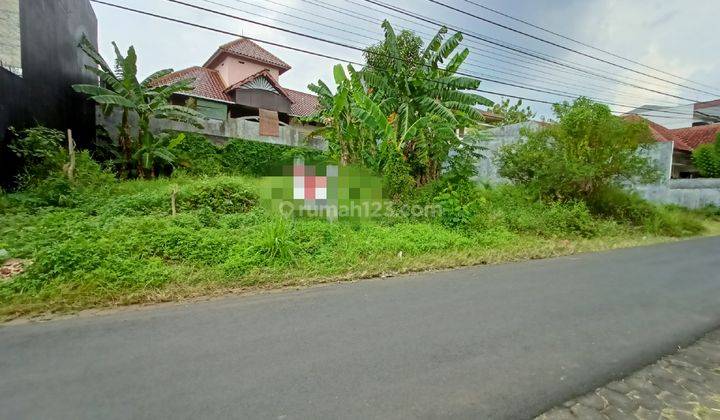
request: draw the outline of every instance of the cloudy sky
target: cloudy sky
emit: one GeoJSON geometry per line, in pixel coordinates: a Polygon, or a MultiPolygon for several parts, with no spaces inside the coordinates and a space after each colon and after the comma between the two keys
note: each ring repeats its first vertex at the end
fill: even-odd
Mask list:
{"type": "MultiPolygon", "coordinates": [[[[465,12],[457,12],[426,0],[382,1],[465,31],[465,44],[471,54],[462,71],[484,79],[480,89],[541,100],[555,102],[568,98],[561,95],[584,95],[616,104],[612,110],[621,111],[644,104],[672,105],[720,98],[720,55],[717,51],[717,30],[720,0],[438,0],[465,12]],[[582,52],[656,77],[651,77],[604,63],[501,28],[475,18],[470,14],[483,17],[582,52]],[[601,49],[671,74],[661,73],[556,36],[481,8],[471,2],[483,5],[601,49]],[[481,38],[508,45],[512,50],[485,42],[481,38]]],[[[380,22],[387,18],[397,28],[413,29],[425,39],[438,28],[434,25],[362,0],[182,0],[205,8],[358,47],[366,46],[382,38],[380,22]]],[[[160,68],[180,69],[204,63],[218,45],[232,40],[233,36],[140,15],[93,3],[99,24],[101,52],[109,60],[113,55],[110,41],[116,41],[122,50],[133,44],[138,51],[140,71],[144,76],[160,68]]],[[[255,24],[198,10],[166,0],[106,0],[111,2],[237,34],[301,48],[346,60],[363,61],[359,51],[311,39],[255,24]]],[[[331,68],[337,61],[260,43],[267,49],[291,65],[292,69],[281,77],[281,83],[290,88],[307,91],[306,85],[318,79],[331,80],[331,68]]],[[[551,116],[549,105],[526,101],[541,116],[551,116]]],[[[499,100],[499,95],[487,94],[488,99],[499,100]]]]}

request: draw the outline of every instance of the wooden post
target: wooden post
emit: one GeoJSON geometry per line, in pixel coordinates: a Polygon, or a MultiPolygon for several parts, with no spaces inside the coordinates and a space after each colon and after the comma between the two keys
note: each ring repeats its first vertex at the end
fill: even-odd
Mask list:
{"type": "Polygon", "coordinates": [[[179,186],[175,185],[172,187],[171,196],[171,210],[172,216],[176,216],[177,213],[176,208],[176,196],[178,191],[178,187],[179,186]]]}
{"type": "Polygon", "coordinates": [[[74,171],[76,162],[75,157],[75,143],[73,139],[71,129],[67,129],[67,134],[68,144],[69,162],[66,170],[68,178],[71,182],[74,180],[74,171]]]}

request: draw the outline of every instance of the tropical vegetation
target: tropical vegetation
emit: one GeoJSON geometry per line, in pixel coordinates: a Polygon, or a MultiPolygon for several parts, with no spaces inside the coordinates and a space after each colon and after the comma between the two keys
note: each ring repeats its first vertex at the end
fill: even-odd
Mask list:
{"type": "Polygon", "coordinates": [[[523,102],[520,98],[516,103],[512,104],[509,99],[502,99],[498,102],[494,103],[490,109],[492,113],[501,117],[502,117],[501,125],[509,125],[523,122],[535,119],[536,113],[528,106],[523,107],[523,102]]]}
{"type": "Polygon", "coordinates": [[[365,49],[366,65],[361,71],[348,64],[347,71],[340,65],[334,67],[335,93],[321,80],[308,87],[320,97],[321,110],[315,118],[326,126],[316,132],[329,140],[330,149],[342,164],[359,163],[386,177],[390,194],[396,196],[405,194],[417,187],[439,178],[450,155],[460,149],[475,147],[464,142],[456,135],[457,129],[473,126],[483,119],[475,105],[491,105],[491,101],[470,91],[478,88],[480,80],[457,75],[457,71],[469,54],[468,48],[456,51],[463,38],[461,32],[448,36],[448,28],[441,28],[424,49],[418,37],[408,32],[403,32],[398,36],[389,22],[382,23],[385,36],[383,42],[365,49]]]}
{"type": "MultiPolygon", "coordinates": [[[[715,207],[696,211],[652,204],[623,189],[628,180],[651,180],[655,171],[639,153],[649,142],[647,126],[613,117],[607,108],[584,99],[555,106],[558,123],[526,134],[528,141],[504,149],[499,158],[502,174],[515,182],[511,185],[489,186],[476,181],[476,164],[483,151],[481,138],[457,136],[458,129],[475,127],[482,121],[475,105],[491,103],[473,92],[479,81],[454,74],[467,56],[467,50],[456,51],[463,36],[441,29],[426,47],[411,31],[398,34],[385,22],[385,40],[367,48],[364,68],[335,66],[333,88],[320,81],[310,87],[320,96],[321,110],[311,118],[324,124],[320,131],[330,143],[328,152],[235,139],[219,146],[197,133],[151,132],[151,118],[168,118],[193,124],[201,122],[193,109],[171,105],[169,98],[188,87],[185,83],[167,83],[160,78],[167,69],[138,82],[134,48],[123,55],[116,49],[116,67],[111,69],[87,43],[82,47],[99,64],[94,70],[103,86],[75,86],[109,111],[122,113],[118,137],[96,143],[93,153],[71,149],[64,133],[41,126],[18,131],[8,147],[24,164],[17,191],[0,193],[0,261],[12,260],[23,272],[8,277],[0,273],[0,319],[121,304],[167,301],[201,295],[326,282],[472,264],[486,264],[651,243],[700,234],[720,233],[720,212],[715,207]],[[360,165],[382,177],[393,202],[373,217],[330,221],[312,216],[291,218],[262,203],[268,194],[265,176],[278,166],[291,164],[298,155],[319,166],[329,162],[360,165]],[[431,208],[438,212],[418,213],[406,209],[431,208]]],[[[508,119],[531,117],[529,111],[508,103],[501,104],[508,119]]]]}
{"type": "Polygon", "coordinates": [[[610,187],[619,187],[628,182],[651,182],[659,177],[656,168],[641,152],[654,142],[646,124],[642,121],[631,121],[614,116],[606,105],[595,103],[586,98],[580,98],[572,103],[565,102],[553,106],[558,122],[537,130],[524,130],[527,141],[504,147],[498,157],[499,174],[517,183],[526,185],[543,199],[564,201],[579,200],[589,201],[610,187]]]}
{"type": "Polygon", "coordinates": [[[137,53],[132,45],[124,56],[113,41],[113,46],[116,54],[114,69],[107,63],[87,38],[83,38],[80,47],[97,66],[86,66],[87,69],[98,76],[102,85],[78,84],[72,86],[75,91],[89,95],[90,99],[103,106],[105,112],[109,113],[119,107],[121,114],[121,121],[118,128],[118,140],[122,171],[122,175],[126,177],[133,175],[143,178],[149,174],[153,178],[156,174],[156,166],[163,164],[172,164],[175,159],[172,149],[182,141],[182,137],[169,138],[167,134],[157,137],[150,129],[150,119],[167,119],[187,123],[194,126],[202,127],[203,116],[192,108],[170,104],[172,95],[190,90],[191,80],[171,81],[164,83],[156,83],[163,77],[173,72],[172,68],[157,71],[140,82],[137,77],[137,53]],[[132,133],[133,117],[138,131],[132,133]]]}
{"type": "Polygon", "coordinates": [[[720,132],[719,132],[714,143],[702,145],[693,151],[693,163],[698,169],[701,175],[704,177],[720,178],[720,132]]]}

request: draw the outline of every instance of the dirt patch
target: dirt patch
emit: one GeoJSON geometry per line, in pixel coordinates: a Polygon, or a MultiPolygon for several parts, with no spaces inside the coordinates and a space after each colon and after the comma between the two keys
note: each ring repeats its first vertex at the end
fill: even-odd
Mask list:
{"type": "Polygon", "coordinates": [[[26,260],[20,259],[12,258],[5,261],[0,268],[0,281],[9,281],[13,277],[20,274],[24,272],[26,267],[31,264],[31,260],[26,260]]]}

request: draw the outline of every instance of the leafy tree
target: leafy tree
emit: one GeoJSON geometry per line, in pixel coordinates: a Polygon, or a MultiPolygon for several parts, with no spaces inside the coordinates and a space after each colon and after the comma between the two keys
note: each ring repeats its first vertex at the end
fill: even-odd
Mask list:
{"type": "Polygon", "coordinates": [[[346,72],[341,66],[334,67],[335,93],[322,81],[308,87],[320,97],[321,110],[315,118],[327,126],[321,130],[343,163],[361,163],[393,180],[402,189],[423,185],[438,177],[452,150],[464,145],[455,133],[456,129],[475,125],[482,117],[474,106],[478,104],[490,105],[491,101],[467,91],[478,88],[479,80],[455,75],[469,53],[469,49],[455,52],[462,39],[462,34],[456,33],[446,39],[447,28],[442,28],[423,50],[421,42],[410,33],[404,32],[397,36],[388,21],[382,23],[385,34],[384,41],[367,49],[365,53],[368,65],[359,72],[349,65],[346,72]]]}
{"type": "MultiPolygon", "coordinates": [[[[421,54],[423,43],[421,38],[409,30],[401,30],[396,39],[397,46],[396,51],[400,59],[406,62],[411,66],[421,65],[421,54]]],[[[365,61],[368,68],[377,69],[387,69],[392,67],[393,63],[393,57],[382,42],[366,48],[364,52],[365,61]]]]}
{"type": "Polygon", "coordinates": [[[694,149],[692,157],[694,165],[696,166],[703,177],[720,177],[720,133],[719,131],[713,144],[706,144],[694,149]]]}
{"type": "Polygon", "coordinates": [[[567,102],[554,105],[554,110],[559,122],[536,131],[524,131],[527,141],[502,148],[498,158],[500,175],[530,187],[543,198],[563,200],[588,200],[608,187],[621,186],[624,181],[637,180],[649,182],[658,178],[657,170],[638,151],[654,143],[646,123],[639,121],[628,121],[613,115],[608,107],[585,98],[579,98],[571,104],[567,102]]]}
{"type": "Polygon", "coordinates": [[[142,177],[145,173],[143,164],[135,160],[138,150],[154,143],[150,127],[151,118],[166,119],[187,123],[197,127],[202,127],[203,115],[192,109],[184,106],[171,105],[169,101],[172,95],[190,90],[190,79],[162,84],[155,83],[158,79],[171,73],[172,69],[159,70],[140,82],[137,78],[137,56],[133,46],[128,49],[127,54],[123,56],[116,44],[112,43],[116,56],[114,69],[110,67],[87,38],[82,39],[80,47],[97,65],[85,67],[98,76],[101,82],[101,86],[84,84],[73,85],[73,89],[78,92],[88,94],[92,100],[103,106],[106,112],[110,112],[116,107],[122,109],[122,118],[119,130],[119,143],[123,156],[127,175],[131,172],[133,162],[137,163],[138,175],[142,177]],[[131,132],[130,113],[136,114],[138,122],[137,132],[134,136],[131,132]]]}
{"type": "Polygon", "coordinates": [[[523,122],[534,119],[536,115],[529,106],[522,108],[523,103],[522,100],[518,100],[514,105],[510,103],[510,99],[502,99],[500,103],[496,103],[491,107],[491,112],[500,116],[503,118],[501,125],[509,125],[523,122]]]}

